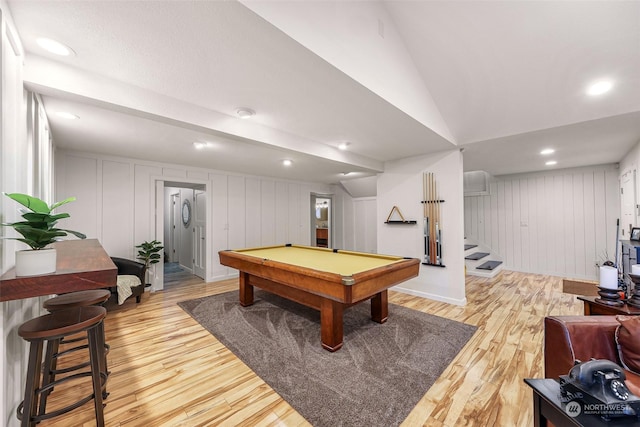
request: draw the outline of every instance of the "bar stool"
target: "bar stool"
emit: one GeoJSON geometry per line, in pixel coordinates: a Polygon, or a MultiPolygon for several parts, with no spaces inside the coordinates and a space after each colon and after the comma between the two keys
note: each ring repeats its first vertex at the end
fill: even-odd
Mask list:
{"type": "MultiPolygon", "coordinates": [[[[98,306],[89,306],[66,309],[32,319],[22,324],[18,330],[18,335],[30,343],[27,377],[25,389],[24,399],[17,408],[16,414],[22,426],[35,426],[40,421],[64,414],[79,407],[93,399],[97,426],[104,426],[102,390],[107,378],[106,373],[101,370],[102,347],[100,345],[100,328],[106,315],[106,308],[98,306]],[[87,331],[91,370],[87,372],[79,372],[51,382],[45,385],[40,383],[44,342],[57,344],[62,338],[79,333],[87,331]],[[56,385],[84,377],[91,377],[93,392],[74,403],[46,414],[46,399],[38,412],[38,394],[47,393],[56,385]]],[[[44,366],[45,370],[51,368],[44,366]]]]}
{"type": "MultiPolygon", "coordinates": [[[[43,303],[43,308],[47,310],[51,313],[62,310],[79,307],[98,305],[104,304],[109,298],[111,294],[110,290],[100,289],[88,290],[78,291],[60,295],[49,299],[43,303]]],[[[54,381],[56,375],[66,373],[84,368],[90,365],[90,360],[73,366],[60,369],[57,368],[57,363],[60,357],[81,350],[88,348],[88,344],[80,345],[60,352],[59,349],[60,344],[69,344],[88,340],[86,335],[82,337],[61,340],[48,343],[45,359],[45,367],[48,367],[43,374],[43,387],[54,381]]],[[[102,349],[101,366],[101,371],[108,377],[110,372],[108,370],[106,357],[109,351],[109,345],[105,343],[104,322],[99,327],[99,332],[100,348],[102,349]]],[[[53,391],[51,387],[48,391],[41,394],[41,407],[45,407],[46,397],[53,391]]],[[[108,397],[105,386],[103,389],[103,400],[108,397]]]]}

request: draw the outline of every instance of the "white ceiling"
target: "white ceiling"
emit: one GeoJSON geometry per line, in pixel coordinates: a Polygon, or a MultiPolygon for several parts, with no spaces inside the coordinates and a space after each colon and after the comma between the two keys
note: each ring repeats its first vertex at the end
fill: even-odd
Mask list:
{"type": "Polygon", "coordinates": [[[465,170],[483,169],[495,175],[543,170],[546,158],[539,157],[540,148],[556,147],[557,168],[617,162],[640,140],[640,1],[550,1],[546,2],[474,1],[443,2],[425,1],[341,2],[258,1],[232,2],[202,1],[8,1],[10,12],[26,52],[25,77],[28,86],[42,94],[57,147],[267,176],[331,183],[383,172],[384,162],[458,147],[464,148],[465,170]],[[34,41],[44,35],[69,45],[77,55],[61,58],[42,51],[34,41]],[[584,94],[587,84],[606,77],[615,81],[612,92],[593,99],[584,94]],[[258,114],[242,121],[234,115],[238,107],[250,107],[258,114]],[[81,120],[63,121],[52,114],[61,110],[74,112],[81,120]],[[194,141],[212,142],[210,150],[194,150],[194,141]],[[346,153],[335,148],[343,140],[351,142],[346,153]],[[284,169],[279,162],[288,157],[295,163],[284,169]]]}

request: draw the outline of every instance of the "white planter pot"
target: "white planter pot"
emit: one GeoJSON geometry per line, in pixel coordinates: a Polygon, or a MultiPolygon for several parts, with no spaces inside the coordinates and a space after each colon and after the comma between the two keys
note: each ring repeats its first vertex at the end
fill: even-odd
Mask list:
{"type": "Polygon", "coordinates": [[[16,276],[32,276],[56,272],[56,249],[42,249],[40,250],[25,250],[16,252],[16,257],[15,272],[16,276]]]}

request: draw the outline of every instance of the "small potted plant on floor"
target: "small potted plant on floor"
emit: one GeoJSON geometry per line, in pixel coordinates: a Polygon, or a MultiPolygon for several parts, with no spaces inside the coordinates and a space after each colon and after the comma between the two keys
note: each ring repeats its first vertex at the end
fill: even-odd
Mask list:
{"type": "Polygon", "coordinates": [[[138,254],[137,259],[142,261],[146,267],[147,276],[149,273],[149,267],[153,264],[155,264],[159,262],[161,258],[160,252],[163,248],[160,241],[154,240],[150,242],[146,241],[141,244],[135,247],[138,248],[138,254]]]}
{"type": "Polygon", "coordinates": [[[56,268],[56,252],[54,248],[47,247],[62,237],[72,234],[81,239],[87,238],[83,233],[55,227],[58,220],[71,217],[68,213],[51,214],[53,210],[67,203],[75,201],[74,196],[48,206],[47,203],[36,197],[18,193],[2,193],[26,208],[21,210],[23,221],[1,224],[12,228],[23,237],[8,237],[6,238],[20,241],[28,245],[31,249],[16,252],[15,272],[16,276],[24,276],[44,274],[55,272],[56,268]]]}

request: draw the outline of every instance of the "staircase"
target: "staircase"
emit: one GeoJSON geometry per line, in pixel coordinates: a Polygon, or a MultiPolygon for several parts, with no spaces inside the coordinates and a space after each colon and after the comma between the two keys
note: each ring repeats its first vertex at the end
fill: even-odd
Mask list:
{"type": "Polygon", "coordinates": [[[491,250],[489,248],[476,244],[465,239],[465,258],[466,274],[471,275],[490,278],[495,277],[503,268],[502,260],[498,256],[491,254],[491,250]]]}

